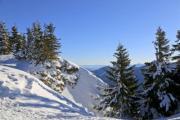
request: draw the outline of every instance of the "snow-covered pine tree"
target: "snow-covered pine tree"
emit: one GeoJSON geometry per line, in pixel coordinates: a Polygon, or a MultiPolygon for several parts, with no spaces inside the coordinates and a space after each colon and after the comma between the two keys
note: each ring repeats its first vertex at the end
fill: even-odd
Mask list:
{"type": "Polygon", "coordinates": [[[54,32],[55,30],[55,26],[54,28],[53,24],[49,23],[51,24],[45,25],[44,35],[44,39],[43,54],[44,52],[43,56],[43,60],[46,61],[46,60],[49,61],[56,60],[58,59],[58,55],[60,46],[60,42],[59,44],[57,37],[56,37],[54,32]]]}
{"type": "Polygon", "coordinates": [[[10,41],[11,45],[11,49],[14,55],[17,59],[21,59],[25,57],[24,54],[23,49],[24,51],[25,43],[25,36],[21,35],[18,31],[17,27],[15,26],[13,26],[12,29],[10,39],[11,43],[10,41]]]}
{"type": "Polygon", "coordinates": [[[26,52],[26,59],[31,61],[33,59],[33,55],[34,43],[35,40],[34,39],[33,33],[31,28],[27,28],[27,34],[26,32],[27,36],[27,40],[25,45],[26,49],[25,47],[26,51],[25,54],[26,52]]]}
{"type": "Polygon", "coordinates": [[[108,79],[112,80],[114,84],[110,84],[105,87],[103,87],[100,89],[102,92],[100,96],[100,104],[95,107],[96,109],[100,110],[105,111],[105,116],[109,116],[118,118],[122,118],[135,117],[137,110],[136,108],[138,107],[136,101],[136,93],[138,85],[134,75],[133,67],[131,66],[130,65],[130,61],[128,53],[126,49],[121,45],[119,45],[115,54],[114,55],[116,59],[117,60],[112,62],[112,67],[109,67],[109,69],[107,72],[108,76],[107,74],[108,79]]]}
{"type": "Polygon", "coordinates": [[[26,36],[24,33],[22,36],[21,34],[22,40],[22,47],[19,53],[19,58],[24,59],[26,60],[27,58],[27,48],[26,43],[27,43],[26,39],[27,41],[26,36]]]}
{"type": "Polygon", "coordinates": [[[17,40],[15,39],[19,37],[17,37],[19,34],[17,30],[16,26],[13,26],[11,29],[10,42],[11,51],[14,52],[15,50],[16,42],[17,40]]]}
{"type": "Polygon", "coordinates": [[[180,30],[177,31],[177,37],[176,35],[177,40],[176,40],[174,45],[173,46],[172,50],[174,53],[174,57],[173,55],[172,59],[175,63],[176,64],[176,68],[174,72],[173,78],[177,84],[174,86],[172,91],[175,93],[179,101],[180,99],[180,30]]]}
{"type": "Polygon", "coordinates": [[[173,45],[173,49],[172,49],[175,53],[176,51],[176,53],[175,57],[174,55],[172,59],[176,61],[177,65],[177,69],[180,70],[180,30],[177,31],[177,37],[176,35],[177,40],[175,41],[176,43],[177,44],[173,45]]]}
{"type": "Polygon", "coordinates": [[[156,39],[154,43],[155,48],[156,52],[155,54],[156,56],[156,60],[152,62],[148,63],[146,63],[144,68],[143,70],[144,78],[145,76],[144,85],[143,99],[142,108],[142,115],[144,119],[151,119],[158,116],[159,114],[168,116],[174,112],[176,107],[176,98],[172,92],[171,87],[175,84],[174,80],[171,79],[172,71],[171,65],[169,61],[171,54],[168,43],[169,42],[165,37],[166,35],[164,31],[159,27],[156,34],[156,39]]]}
{"type": "Polygon", "coordinates": [[[34,41],[33,46],[31,51],[32,53],[32,59],[35,63],[36,65],[44,62],[43,59],[43,50],[44,42],[43,35],[43,31],[39,22],[35,22],[37,23],[33,23],[32,29],[32,33],[34,41]]]}
{"type": "Polygon", "coordinates": [[[0,55],[7,54],[11,53],[10,52],[9,35],[8,32],[6,28],[5,23],[1,22],[0,23],[0,55]]]}

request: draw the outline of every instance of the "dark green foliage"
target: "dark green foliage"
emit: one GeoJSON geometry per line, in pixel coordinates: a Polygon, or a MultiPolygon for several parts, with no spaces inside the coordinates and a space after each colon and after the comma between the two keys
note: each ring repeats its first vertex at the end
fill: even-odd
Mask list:
{"type": "Polygon", "coordinates": [[[106,86],[108,87],[103,88],[103,92],[101,95],[102,99],[100,103],[100,105],[96,106],[96,109],[101,110],[105,110],[108,108],[109,110],[104,114],[107,116],[115,117],[119,118],[134,117],[137,115],[137,110],[138,104],[136,103],[137,97],[136,98],[137,92],[136,94],[138,86],[134,75],[133,68],[134,67],[130,67],[130,61],[129,56],[125,48],[121,45],[119,45],[117,50],[115,54],[114,55],[116,59],[117,60],[112,62],[112,68],[111,66],[107,72],[108,74],[107,78],[113,81],[113,84],[106,86]]]}
{"type": "Polygon", "coordinates": [[[28,28],[27,31],[27,40],[25,48],[26,48],[26,56],[27,60],[32,60],[33,59],[33,55],[34,45],[33,47],[34,43],[34,39],[32,29],[28,28]]]}
{"type": "Polygon", "coordinates": [[[45,57],[42,59],[49,60],[54,60],[58,59],[58,56],[60,45],[57,38],[56,37],[54,33],[55,29],[56,28],[52,25],[54,24],[47,24],[49,25],[45,25],[44,35],[43,40],[44,38],[43,54],[44,53],[43,57],[45,57]]]}
{"type": "Polygon", "coordinates": [[[24,35],[20,36],[22,37],[22,44],[21,42],[22,46],[19,57],[21,59],[25,59],[23,60],[27,59],[27,48],[26,44],[27,46],[26,41],[26,36],[24,35]]]}
{"type": "Polygon", "coordinates": [[[35,62],[37,64],[43,63],[45,60],[43,58],[43,50],[44,42],[43,35],[43,31],[41,27],[40,23],[36,22],[37,23],[33,23],[32,30],[33,40],[33,44],[31,52],[32,52],[32,58],[35,62]]]}
{"type": "Polygon", "coordinates": [[[158,28],[156,35],[156,41],[154,42],[156,53],[156,61],[150,62],[151,63],[146,63],[144,69],[143,68],[144,79],[145,77],[144,84],[144,91],[142,95],[142,99],[144,99],[144,101],[143,105],[144,109],[142,110],[143,114],[143,117],[146,119],[151,119],[154,117],[155,117],[159,116],[159,112],[162,115],[168,116],[174,113],[177,103],[176,98],[173,93],[172,90],[172,86],[174,86],[174,81],[171,76],[173,75],[171,65],[169,62],[170,56],[171,54],[169,48],[168,42],[169,42],[165,37],[165,32],[160,28],[158,28]]]}
{"type": "Polygon", "coordinates": [[[25,57],[24,53],[25,47],[25,41],[26,43],[25,38],[25,36],[21,35],[18,31],[17,27],[15,26],[13,26],[12,29],[10,39],[11,49],[14,55],[17,59],[20,59],[25,57]]]}
{"type": "Polygon", "coordinates": [[[35,63],[36,65],[38,64],[42,64],[49,61],[58,60],[59,58],[58,59],[59,50],[61,46],[59,42],[57,41],[59,41],[55,35],[55,27],[52,25],[54,24],[46,24],[43,30],[39,22],[37,22],[33,23],[32,27],[27,29],[27,33],[25,34],[20,34],[16,26],[13,26],[11,31],[11,35],[10,37],[4,23],[2,22],[0,22],[0,54],[8,54],[12,51],[14,55],[17,59],[25,59],[35,63]]]}
{"type": "Polygon", "coordinates": [[[0,55],[5,55],[10,53],[10,48],[9,37],[8,32],[6,28],[5,23],[1,22],[0,23],[0,55]]]}
{"type": "Polygon", "coordinates": [[[33,23],[33,25],[31,29],[27,29],[27,57],[29,60],[33,60],[36,64],[40,64],[45,62],[48,61],[56,60],[58,59],[58,55],[60,47],[60,43],[58,41],[57,37],[56,37],[54,32],[55,28],[52,24],[45,25],[44,30],[42,29],[41,25],[37,22],[38,23],[33,23]]]}
{"type": "Polygon", "coordinates": [[[177,37],[176,35],[177,39],[175,42],[177,44],[173,45],[173,47],[172,52],[173,50],[176,54],[175,57],[174,55],[172,59],[176,61],[177,65],[177,68],[180,72],[180,30],[177,31],[177,37]]]}
{"type": "Polygon", "coordinates": [[[165,38],[166,34],[165,36],[165,31],[163,31],[160,27],[157,29],[156,36],[156,41],[154,43],[155,49],[156,51],[155,55],[156,53],[156,60],[159,62],[161,62],[169,60],[169,58],[171,54],[170,49],[168,43],[170,42],[165,38]]]}
{"type": "Polygon", "coordinates": [[[180,30],[177,31],[177,37],[176,35],[177,39],[178,40],[176,40],[174,45],[173,46],[172,51],[174,52],[174,56],[172,58],[173,61],[175,61],[174,65],[175,63],[176,65],[176,70],[175,68],[174,73],[172,77],[175,81],[175,83],[177,83],[174,87],[173,85],[172,91],[177,97],[179,101],[180,99],[180,30]]]}

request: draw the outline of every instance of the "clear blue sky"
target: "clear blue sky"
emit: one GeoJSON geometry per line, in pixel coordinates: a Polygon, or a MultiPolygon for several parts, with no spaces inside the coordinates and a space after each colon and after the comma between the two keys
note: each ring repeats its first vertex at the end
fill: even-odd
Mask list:
{"type": "Polygon", "coordinates": [[[43,23],[51,22],[55,24],[56,28],[56,33],[59,38],[61,38],[62,48],[61,47],[62,56],[76,63],[81,65],[100,64],[108,64],[113,58],[113,54],[117,47],[118,43],[122,43],[128,50],[133,63],[143,63],[154,59],[154,48],[152,42],[155,38],[154,34],[158,26],[160,26],[167,32],[167,36],[171,41],[171,42],[175,40],[176,30],[180,28],[180,0],[0,0],[0,19],[7,23],[8,28],[14,24],[15,24],[19,27],[21,32],[25,32],[26,28],[31,25],[35,21],[39,21],[43,23]]]}

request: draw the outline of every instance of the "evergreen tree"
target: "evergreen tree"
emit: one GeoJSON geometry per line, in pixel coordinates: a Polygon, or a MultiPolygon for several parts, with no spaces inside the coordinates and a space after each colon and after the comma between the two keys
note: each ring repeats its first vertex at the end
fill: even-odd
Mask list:
{"type": "Polygon", "coordinates": [[[173,88],[172,90],[175,94],[177,97],[179,101],[180,99],[180,30],[177,31],[177,37],[176,35],[177,39],[175,42],[177,44],[173,45],[173,49],[172,50],[174,53],[175,54],[172,58],[173,62],[174,60],[176,65],[176,70],[175,68],[173,76],[172,78],[176,81],[174,82],[177,83],[173,88]]]}
{"type": "Polygon", "coordinates": [[[56,36],[55,35],[54,30],[55,32],[55,27],[51,24],[45,25],[44,30],[42,30],[41,25],[37,22],[38,23],[33,23],[33,27],[31,29],[27,29],[27,41],[26,46],[27,46],[26,50],[27,57],[29,60],[33,60],[36,64],[42,64],[46,61],[58,60],[58,56],[60,45],[56,36]]]}
{"type": "Polygon", "coordinates": [[[174,55],[172,59],[176,61],[177,65],[177,69],[178,69],[180,73],[180,30],[177,31],[177,37],[176,35],[177,39],[175,42],[177,43],[174,45],[173,44],[173,49],[172,50],[176,53],[175,57],[174,55]]]}
{"type": "Polygon", "coordinates": [[[134,75],[133,67],[130,67],[130,61],[129,56],[126,49],[121,45],[119,45],[117,50],[115,54],[114,55],[116,59],[117,60],[112,62],[112,68],[111,66],[107,72],[108,74],[107,78],[113,81],[113,84],[109,84],[109,85],[101,89],[102,91],[101,97],[101,101],[99,105],[95,107],[97,108],[95,109],[102,110],[106,110],[105,115],[108,116],[119,118],[134,117],[137,113],[136,93],[138,87],[137,82],[134,75]]]}
{"type": "Polygon", "coordinates": [[[169,115],[173,113],[175,109],[176,105],[176,98],[172,92],[171,87],[175,84],[171,77],[172,73],[172,69],[170,64],[169,61],[171,54],[168,43],[169,42],[165,37],[165,32],[159,27],[156,34],[156,40],[154,43],[155,48],[156,52],[155,54],[156,56],[156,61],[154,61],[150,63],[146,63],[144,69],[143,68],[144,80],[144,86],[143,99],[144,99],[142,104],[143,106],[142,112],[145,119],[151,119],[159,115],[159,113],[163,115],[169,115]]]}
{"type": "Polygon", "coordinates": [[[33,56],[34,44],[34,40],[35,42],[33,34],[32,29],[28,28],[27,31],[27,41],[25,46],[26,48],[25,47],[26,51],[26,56],[27,60],[33,60],[33,56]]]}
{"type": "Polygon", "coordinates": [[[36,65],[44,62],[43,59],[43,48],[44,44],[43,33],[40,23],[36,22],[37,23],[33,23],[32,32],[33,37],[34,41],[32,49],[32,60],[35,60],[33,61],[37,64],[36,65]]]}
{"type": "Polygon", "coordinates": [[[0,23],[0,55],[3,55],[11,53],[10,52],[9,35],[8,32],[6,28],[5,23],[1,22],[0,23]]]}
{"type": "Polygon", "coordinates": [[[12,28],[12,34],[10,38],[11,48],[13,53],[15,57],[19,59],[24,58],[24,55],[23,50],[25,46],[25,40],[24,36],[19,33],[17,28],[18,27],[14,26],[12,28]]]}
{"type": "Polygon", "coordinates": [[[15,50],[16,43],[17,41],[17,37],[19,40],[19,34],[17,29],[16,26],[13,26],[11,29],[10,43],[11,51],[14,52],[15,50]]]}
{"type": "Polygon", "coordinates": [[[26,40],[26,36],[24,34],[20,37],[22,37],[22,47],[20,52],[19,53],[19,58],[23,59],[27,59],[27,49],[26,42],[27,44],[26,40]]]}
{"type": "Polygon", "coordinates": [[[43,52],[44,53],[43,58],[44,62],[45,60],[49,60],[49,61],[58,59],[58,56],[60,45],[56,36],[55,35],[54,30],[55,32],[55,26],[54,28],[53,24],[47,24],[49,25],[45,25],[44,37],[44,41],[43,52]]]}

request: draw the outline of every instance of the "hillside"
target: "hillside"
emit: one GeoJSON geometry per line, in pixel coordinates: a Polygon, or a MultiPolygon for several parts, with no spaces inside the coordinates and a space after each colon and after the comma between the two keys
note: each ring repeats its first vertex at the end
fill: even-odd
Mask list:
{"type": "Polygon", "coordinates": [[[0,66],[0,102],[1,106],[0,111],[0,118],[1,120],[15,118],[20,119],[24,118],[29,119],[48,119],[53,118],[51,119],[64,118],[71,118],[71,116],[79,117],[83,115],[89,115],[85,110],[83,107],[80,107],[61,95],[48,87],[39,80],[29,74],[19,70],[3,66],[0,66]]]}
{"type": "Polygon", "coordinates": [[[91,111],[95,112],[95,110],[93,108],[96,101],[95,100],[96,96],[97,97],[99,90],[98,92],[97,87],[98,85],[102,85],[105,83],[102,80],[97,77],[91,72],[83,68],[80,68],[78,72],[79,76],[78,82],[77,82],[76,86],[72,87],[70,86],[66,86],[64,91],[61,93],[65,96],[69,99],[70,99],[76,102],[81,104],[83,106],[87,108],[91,111]]]}
{"type": "MultiPolygon", "coordinates": [[[[48,86],[52,88],[57,91],[62,92],[62,94],[70,100],[82,106],[82,107],[86,107],[91,113],[96,112],[93,108],[95,101],[96,103],[95,98],[98,94],[97,85],[101,84],[101,85],[105,83],[101,80],[102,79],[97,78],[94,74],[87,70],[69,61],[65,60],[62,58],[54,64],[52,65],[51,64],[39,65],[36,66],[32,64],[25,61],[21,61],[14,58],[14,56],[10,55],[1,55],[0,58],[0,64],[18,69],[29,73],[39,79],[44,79],[46,80],[47,78],[41,77],[41,74],[47,74],[48,78],[52,78],[54,82],[51,82],[51,84],[45,84],[48,86]],[[66,80],[65,84],[62,80],[57,80],[55,76],[54,78],[54,74],[56,75],[57,73],[61,73],[60,77],[63,76],[66,80]],[[57,83],[58,83],[64,87],[60,90],[57,83]],[[52,66],[50,70],[49,68],[52,66]],[[56,69],[59,68],[61,69],[56,69]]],[[[46,83],[46,81],[43,82],[46,83]]]]}
{"type": "Polygon", "coordinates": [[[0,111],[0,120],[12,120],[12,118],[18,120],[23,120],[21,119],[30,120],[45,120],[49,119],[54,120],[78,120],[82,119],[87,120],[106,120],[110,118],[96,117],[91,116],[91,114],[87,112],[85,108],[78,105],[68,99],[57,92],[53,90],[47,86],[42,82],[36,78],[29,74],[20,70],[0,65],[0,106],[1,104],[0,111]]]}

